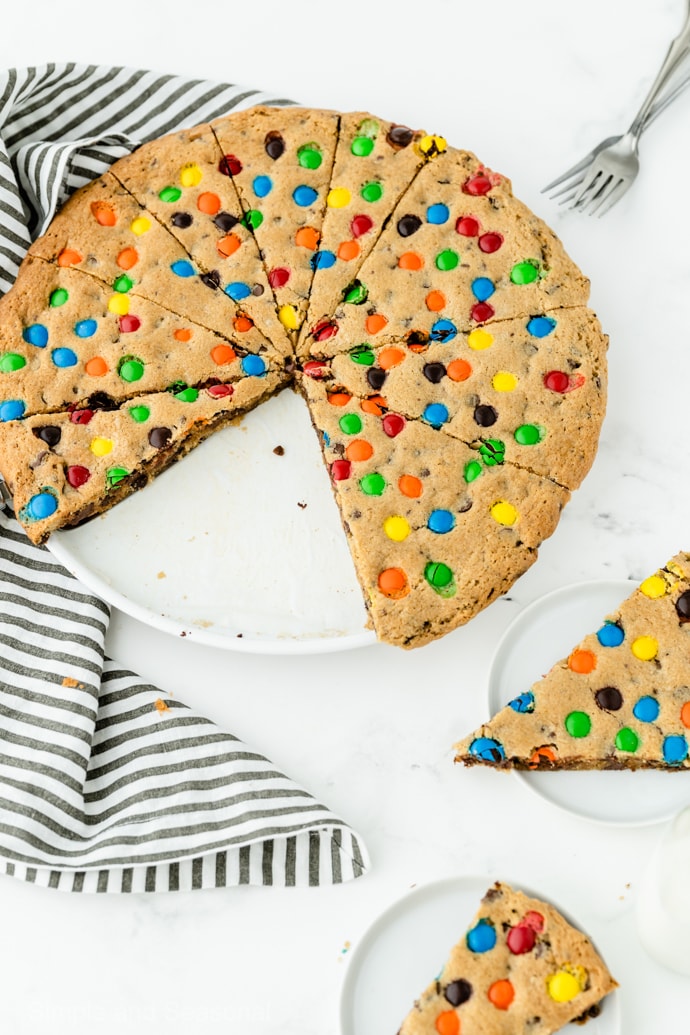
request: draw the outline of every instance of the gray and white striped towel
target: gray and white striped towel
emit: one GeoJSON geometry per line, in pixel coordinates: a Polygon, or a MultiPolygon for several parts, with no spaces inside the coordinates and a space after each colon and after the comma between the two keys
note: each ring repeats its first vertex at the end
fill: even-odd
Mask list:
{"type": "MultiPolygon", "coordinates": [[[[344,822],[239,740],[103,656],[109,609],[55,562],[48,550],[32,546],[15,520],[0,513],[0,871],[47,886],[76,891],[119,892],[177,890],[245,884],[312,885],[340,882],[364,874],[368,864],[363,843],[344,822]]],[[[53,64],[0,74],[0,292],[10,288],[25,251],[68,195],[145,140],[259,102],[288,105],[289,101],[233,86],[121,68],[53,64]]]]}

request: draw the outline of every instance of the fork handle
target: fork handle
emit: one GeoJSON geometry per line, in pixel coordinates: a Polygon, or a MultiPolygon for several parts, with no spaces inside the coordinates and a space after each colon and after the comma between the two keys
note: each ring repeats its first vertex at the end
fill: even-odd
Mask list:
{"type": "Polygon", "coordinates": [[[663,89],[680,64],[690,52],[690,0],[686,0],[686,11],[684,23],[679,33],[672,42],[661,67],[652,85],[628,131],[632,136],[637,137],[641,134],[648,114],[658,95],[663,89]]]}

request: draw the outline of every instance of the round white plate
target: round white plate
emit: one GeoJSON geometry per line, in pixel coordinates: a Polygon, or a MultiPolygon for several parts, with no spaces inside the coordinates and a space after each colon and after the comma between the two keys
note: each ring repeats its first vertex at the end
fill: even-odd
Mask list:
{"type": "Polygon", "coordinates": [[[47,544],[55,557],[98,596],[140,621],[202,644],[247,652],[280,654],[337,651],[375,643],[375,633],[365,628],[366,612],[327,474],[305,404],[288,389],[248,414],[241,423],[216,433],[145,488],[102,515],[73,530],[54,533],[47,544]]]}
{"type": "MultiPolygon", "coordinates": [[[[547,594],[524,609],[510,625],[498,645],[489,676],[489,707],[491,716],[539,679],[560,659],[566,656],[586,634],[597,629],[608,614],[616,609],[639,583],[627,580],[602,580],[571,585],[547,594]]],[[[513,775],[530,789],[555,806],[595,822],[619,825],[640,826],[668,820],[690,801],[690,785],[687,774],[680,772],[642,771],[600,771],[524,772],[515,770],[513,775]]]]}
{"type": "MultiPolygon", "coordinates": [[[[467,929],[479,906],[481,899],[493,882],[490,877],[466,876],[439,881],[412,891],[385,911],[369,928],[351,956],[342,991],[340,1013],[341,1035],[394,1035],[419,995],[441,970],[452,947],[467,929]]],[[[604,1000],[601,1016],[586,1022],[587,1035],[616,1035],[620,1030],[620,993],[615,991],[604,1000]]],[[[580,1026],[571,1024],[561,1030],[565,1033],[583,1032],[580,1026]]],[[[511,885],[534,897],[543,898],[538,893],[517,884],[511,885]]],[[[578,926],[558,904],[552,903],[570,922],[578,926]]]]}

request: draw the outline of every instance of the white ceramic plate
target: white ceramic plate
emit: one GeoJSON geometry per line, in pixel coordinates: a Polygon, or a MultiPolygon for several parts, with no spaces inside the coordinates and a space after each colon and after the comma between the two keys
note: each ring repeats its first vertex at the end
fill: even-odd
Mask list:
{"type": "MultiPolygon", "coordinates": [[[[572,649],[586,634],[598,628],[605,616],[616,609],[638,584],[627,580],[602,580],[571,585],[546,595],[524,609],[511,624],[498,645],[489,676],[489,709],[492,716],[518,694],[526,690],[572,649]]],[[[515,777],[533,791],[557,807],[593,821],[617,825],[640,826],[668,820],[687,804],[690,793],[688,773],[655,771],[527,772],[514,771],[515,777]]]]}
{"type": "Polygon", "coordinates": [[[101,598],[142,622],[207,645],[258,653],[310,653],[341,650],[375,643],[374,632],[365,628],[366,612],[317,441],[304,402],[288,389],[250,413],[240,424],[219,431],[140,492],[80,528],[53,534],[48,545],[54,556],[101,598]],[[281,445],[284,455],[273,453],[281,445]]]}
{"type": "MultiPolygon", "coordinates": [[[[384,912],[370,927],[352,954],[342,991],[340,1015],[341,1035],[394,1035],[416,998],[441,970],[452,947],[468,927],[479,906],[481,899],[493,882],[489,877],[467,876],[439,881],[412,891],[384,912]]],[[[586,1035],[618,1035],[620,1028],[620,993],[615,991],[605,999],[601,1015],[587,1022],[586,1035]]],[[[572,1023],[561,1030],[569,1035],[584,1031],[582,1027],[572,1023]]],[[[545,898],[530,889],[512,883],[533,897],[545,898]]],[[[559,905],[553,903],[571,923],[577,925],[559,905]]]]}

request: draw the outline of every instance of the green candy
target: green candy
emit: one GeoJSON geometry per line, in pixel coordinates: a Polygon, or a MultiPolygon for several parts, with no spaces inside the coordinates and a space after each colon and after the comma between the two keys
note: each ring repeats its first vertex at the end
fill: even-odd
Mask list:
{"type": "Polygon", "coordinates": [[[617,734],[615,740],[615,745],[618,750],[632,753],[636,751],[639,746],[639,736],[631,729],[624,726],[617,734]]]}
{"type": "Polygon", "coordinates": [[[482,473],[482,466],[480,462],[476,461],[471,461],[466,464],[464,471],[464,481],[469,484],[478,478],[482,473]]]}
{"type": "Polygon", "coordinates": [[[382,474],[373,472],[364,476],[359,482],[360,488],[364,494],[372,496],[381,496],[387,484],[382,474]]]}
{"type": "Polygon", "coordinates": [[[187,403],[192,403],[196,401],[199,394],[198,390],[192,387],[187,387],[179,391],[174,393],[175,398],[180,401],[187,403]]]}
{"type": "Polygon", "coordinates": [[[112,467],[106,473],[106,483],[108,488],[111,488],[115,486],[125,478],[129,476],[130,471],[123,467],[112,467]]]}
{"type": "Polygon", "coordinates": [[[374,140],[366,136],[358,136],[352,140],[351,149],[352,154],[358,157],[366,157],[370,155],[374,148],[374,140]]]}
{"type": "Polygon", "coordinates": [[[322,163],[323,159],[318,146],[313,143],[302,145],[297,151],[298,161],[300,166],[311,170],[315,170],[319,168],[322,163]]]}
{"type": "Polygon", "coordinates": [[[486,466],[490,467],[503,464],[505,459],[505,445],[501,440],[489,439],[480,446],[479,452],[486,466]]]}
{"type": "Polygon", "coordinates": [[[360,192],[361,196],[366,202],[373,203],[379,201],[383,195],[383,186],[377,182],[371,182],[366,184],[362,187],[360,192]]]}
{"type": "Polygon", "coordinates": [[[130,408],[129,413],[133,420],[138,423],[142,423],[149,419],[150,411],[148,407],[140,405],[130,408]]]}
{"type": "Polygon", "coordinates": [[[0,358],[0,372],[5,373],[14,372],[23,368],[26,364],[26,359],[18,353],[6,352],[0,358]]]}
{"type": "Polygon", "coordinates": [[[517,285],[527,285],[532,283],[538,279],[539,275],[539,267],[536,260],[527,260],[517,264],[512,268],[510,276],[511,281],[517,285]]]}
{"type": "Polygon", "coordinates": [[[160,200],[166,203],[173,203],[179,200],[182,193],[180,189],[171,185],[163,188],[159,193],[160,200]]]}
{"type": "Polygon", "coordinates": [[[454,577],[451,568],[441,562],[428,562],[424,571],[424,576],[429,585],[437,591],[444,591],[444,595],[453,595],[455,589],[454,584],[454,577]]]}
{"type": "Polygon", "coordinates": [[[134,382],[140,380],[144,373],[145,365],[142,360],[134,356],[125,356],[118,364],[118,374],[125,382],[134,382]]]}
{"type": "Polygon", "coordinates": [[[116,279],[113,285],[114,290],[120,293],[126,293],[130,291],[134,285],[133,279],[123,274],[116,279]]]}
{"type": "Polygon", "coordinates": [[[530,424],[525,424],[518,427],[514,433],[514,437],[517,443],[521,445],[533,445],[538,443],[543,439],[544,435],[543,429],[536,425],[530,424]]]}
{"type": "Polygon", "coordinates": [[[375,138],[379,131],[379,122],[372,118],[368,118],[363,120],[358,129],[360,136],[364,137],[375,138]]]}
{"type": "Polygon", "coordinates": [[[459,262],[459,256],[453,249],[445,249],[436,256],[435,263],[436,267],[442,271],[450,271],[456,268],[459,262]]]}
{"type": "Polygon", "coordinates": [[[68,301],[69,295],[68,291],[63,288],[57,288],[51,294],[49,300],[49,305],[52,307],[58,307],[63,305],[68,301]]]}
{"type": "Polygon", "coordinates": [[[353,413],[349,413],[342,416],[339,421],[339,425],[344,434],[350,435],[360,433],[363,426],[362,421],[358,414],[353,413]]]}
{"type": "Polygon", "coordinates": [[[243,217],[241,221],[245,227],[252,230],[256,230],[263,222],[263,214],[258,210],[249,210],[243,217]]]}
{"type": "Polygon", "coordinates": [[[570,736],[574,738],[583,738],[589,735],[592,723],[590,718],[586,713],[579,711],[573,711],[568,714],[565,720],[565,727],[570,736]]]}
{"type": "Polygon", "coordinates": [[[374,351],[366,344],[362,344],[351,349],[349,354],[352,361],[358,364],[368,366],[372,366],[375,361],[374,351]]]}
{"type": "Polygon", "coordinates": [[[358,281],[354,281],[346,291],[344,297],[344,302],[357,305],[363,304],[368,299],[368,290],[365,285],[358,281]]]}

